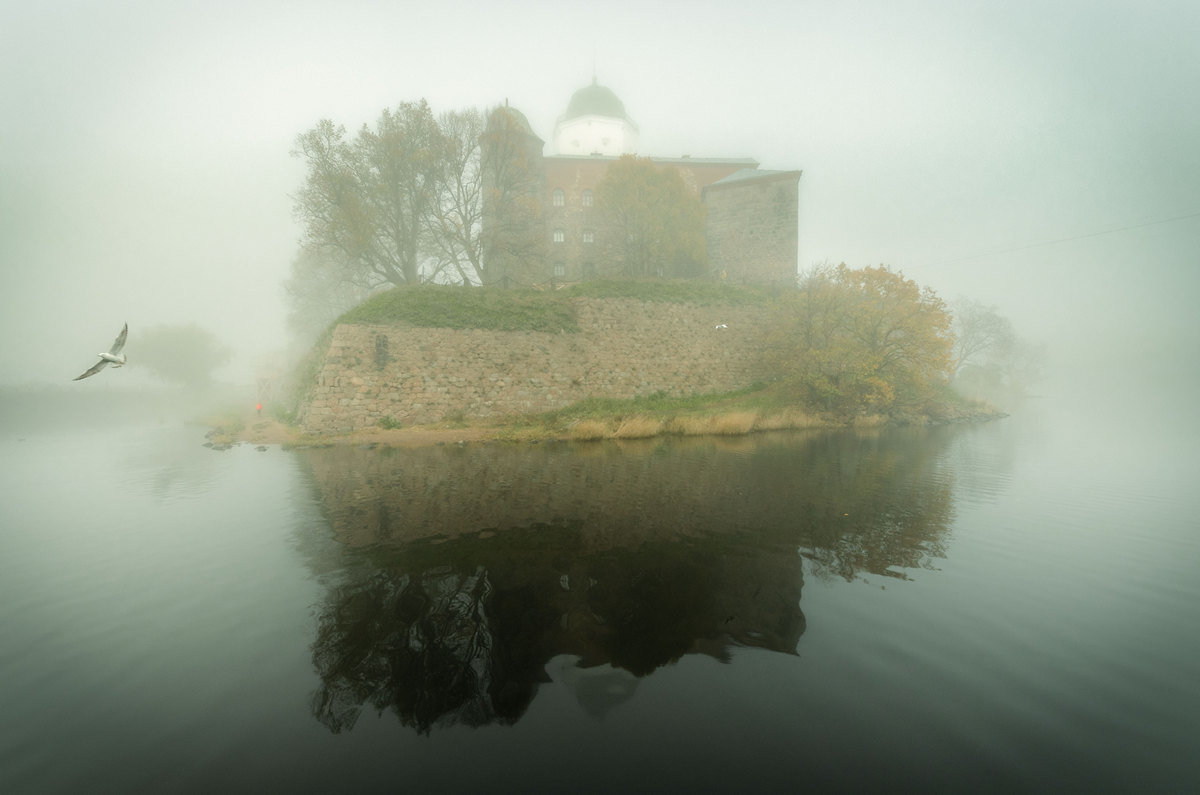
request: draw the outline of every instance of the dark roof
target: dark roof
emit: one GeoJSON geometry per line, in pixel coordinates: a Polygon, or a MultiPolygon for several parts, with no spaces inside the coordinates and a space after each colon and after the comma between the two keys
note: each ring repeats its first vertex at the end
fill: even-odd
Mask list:
{"type": "MultiPolygon", "coordinates": [[[[640,156],[646,157],[656,164],[689,165],[741,165],[747,168],[740,169],[757,173],[784,173],[782,172],[761,172],[756,170],[757,161],[752,158],[742,157],[723,158],[719,157],[674,157],[640,156]]],[[[558,154],[545,156],[547,160],[587,160],[614,161],[619,159],[622,155],[602,155],[596,154],[582,155],[558,154]]]]}
{"type": "Polygon", "coordinates": [[[619,118],[629,120],[622,102],[609,88],[600,85],[593,80],[592,84],[580,89],[573,94],[563,119],[570,119],[588,115],[595,115],[619,118]]]}
{"type": "Polygon", "coordinates": [[[668,163],[682,165],[694,164],[707,165],[711,164],[730,165],[738,164],[747,166],[735,173],[743,171],[754,173],[764,173],[757,170],[758,163],[755,159],[747,157],[693,157],[689,156],[677,157],[661,157],[651,156],[651,160],[657,163],[668,163]]]}
{"type": "Polygon", "coordinates": [[[732,183],[779,178],[792,178],[798,180],[803,172],[796,170],[767,170],[752,168],[743,168],[713,183],[706,187],[714,187],[728,185],[732,183]]]}

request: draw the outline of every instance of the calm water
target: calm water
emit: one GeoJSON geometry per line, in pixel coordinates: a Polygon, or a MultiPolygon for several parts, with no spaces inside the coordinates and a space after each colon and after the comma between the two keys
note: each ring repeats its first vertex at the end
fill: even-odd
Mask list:
{"type": "Polygon", "coordinates": [[[869,434],[781,434],[733,440],[624,444],[437,447],[425,450],[203,448],[202,429],[163,421],[41,430],[11,406],[0,439],[0,791],[521,791],[882,789],[1180,791],[1200,787],[1200,609],[1196,426],[1170,411],[1074,416],[1047,399],[989,425],[869,434]]]}

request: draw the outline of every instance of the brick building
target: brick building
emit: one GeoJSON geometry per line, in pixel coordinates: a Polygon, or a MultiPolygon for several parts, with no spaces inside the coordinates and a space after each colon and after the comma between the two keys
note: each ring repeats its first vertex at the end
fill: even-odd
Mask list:
{"type": "MultiPolygon", "coordinates": [[[[640,130],[626,112],[622,101],[609,89],[594,82],[574,93],[553,134],[553,154],[543,155],[544,142],[534,134],[523,114],[506,106],[494,112],[488,127],[506,127],[518,131],[523,169],[529,176],[527,196],[541,201],[536,223],[541,239],[535,255],[516,260],[510,256],[503,270],[505,283],[534,284],[581,281],[597,275],[596,239],[602,232],[594,203],[595,191],[611,163],[624,154],[636,154],[640,130]]],[[[801,171],[763,171],[753,158],[651,157],[655,164],[677,170],[688,187],[699,195],[706,208],[705,235],[711,277],[743,283],[791,283],[797,271],[798,241],[798,185],[801,171]]],[[[504,214],[494,200],[491,209],[485,207],[485,223],[504,214]]],[[[507,256],[498,250],[493,257],[496,262],[507,256]]]]}

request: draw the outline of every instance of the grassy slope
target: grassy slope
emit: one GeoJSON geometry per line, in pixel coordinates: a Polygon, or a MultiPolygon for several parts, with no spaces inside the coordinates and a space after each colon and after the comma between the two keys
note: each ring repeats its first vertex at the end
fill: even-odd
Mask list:
{"type": "Polygon", "coordinates": [[[375,296],[341,316],[335,324],[408,324],[412,326],[510,331],[577,332],[578,328],[574,310],[565,294],[527,290],[500,290],[427,285],[414,288],[396,288],[375,296]]]}
{"type": "Polygon", "coordinates": [[[421,327],[460,328],[513,331],[578,332],[578,324],[571,300],[576,297],[629,299],[662,303],[684,303],[700,305],[744,305],[767,302],[773,293],[765,289],[699,282],[633,282],[598,281],[584,283],[559,291],[483,289],[428,285],[412,288],[396,288],[375,296],[341,316],[335,323],[386,325],[400,323],[421,327]]]}

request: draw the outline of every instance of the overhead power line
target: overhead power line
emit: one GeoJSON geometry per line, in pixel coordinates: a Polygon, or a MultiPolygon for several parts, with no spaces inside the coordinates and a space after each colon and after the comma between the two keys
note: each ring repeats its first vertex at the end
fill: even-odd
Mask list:
{"type": "Polygon", "coordinates": [[[1008,254],[1048,246],[1092,238],[1194,218],[1200,217],[1200,210],[1155,220],[1128,224],[1113,228],[1021,245],[1003,249],[947,259],[929,263],[926,267],[932,267],[961,262],[987,257],[1008,254]]]}

